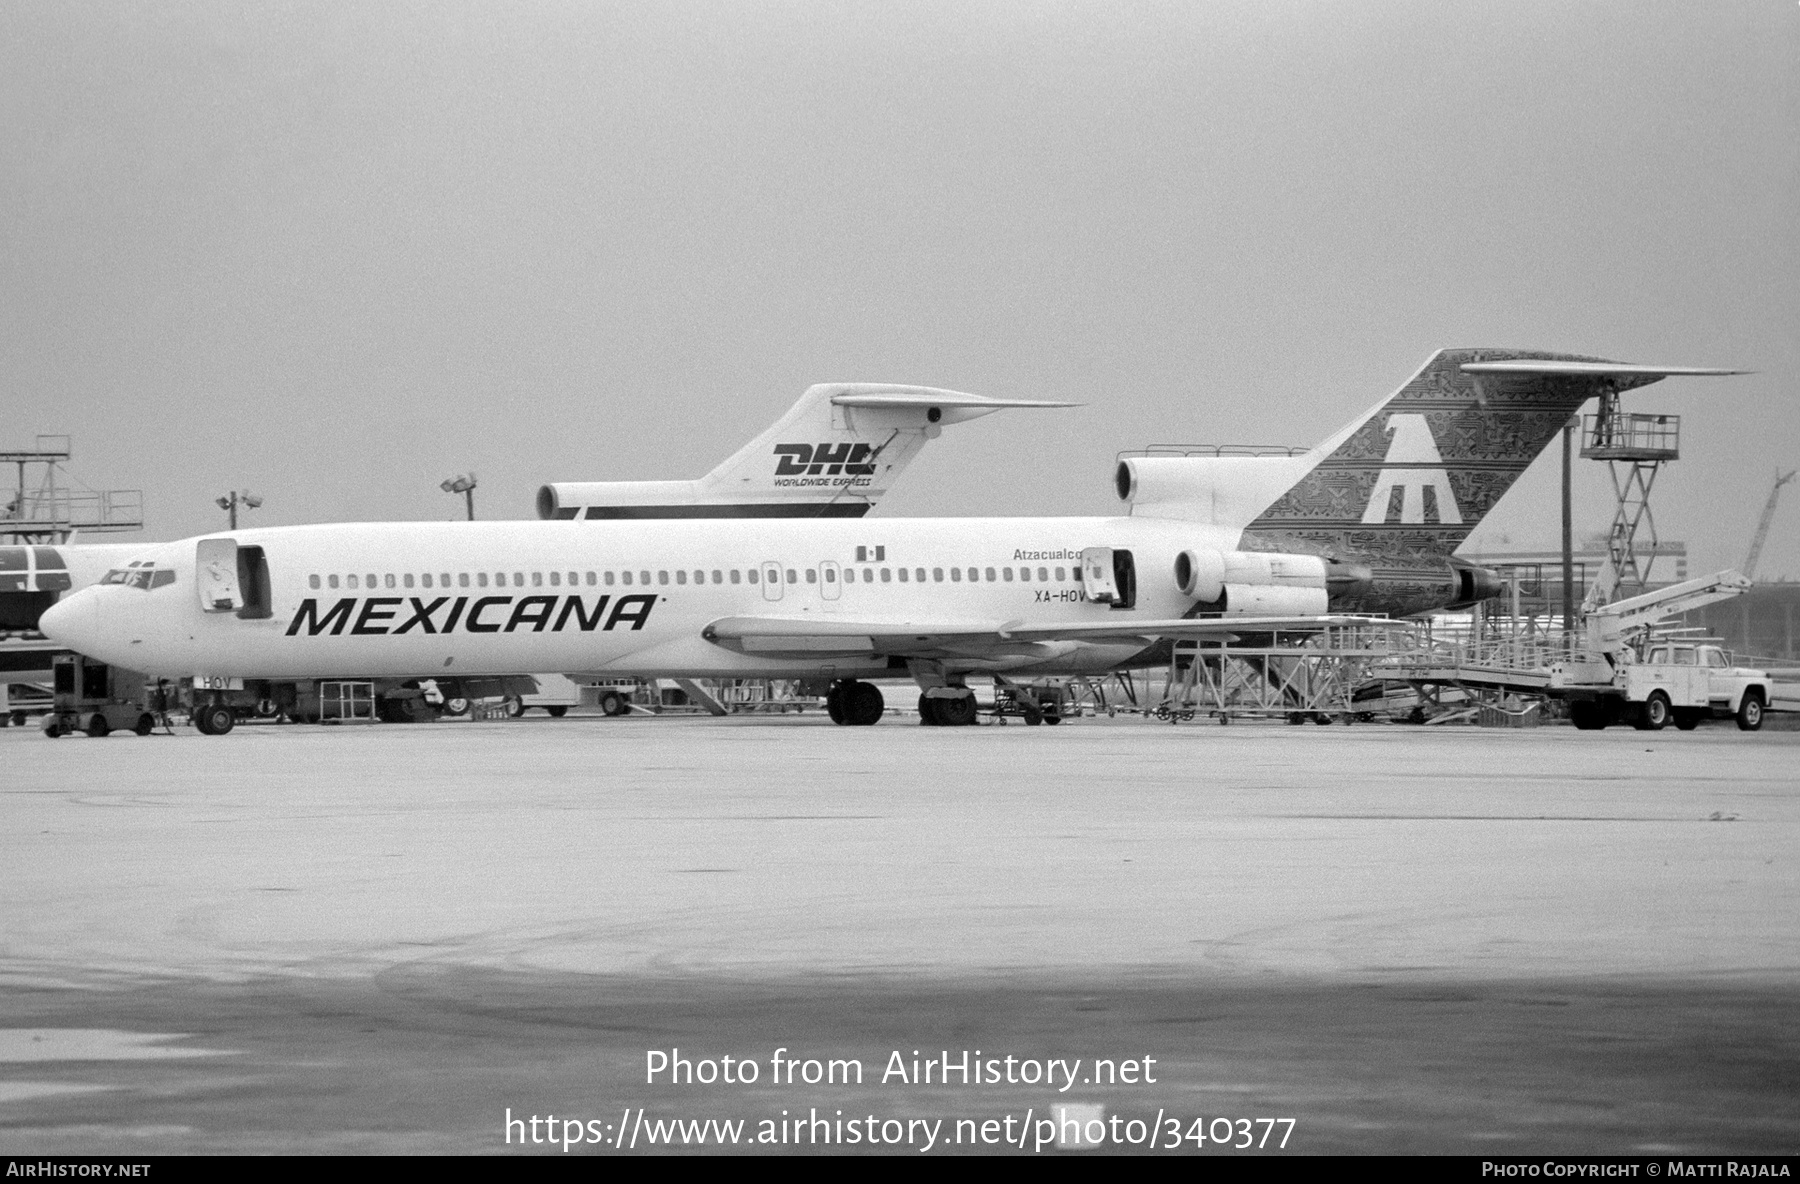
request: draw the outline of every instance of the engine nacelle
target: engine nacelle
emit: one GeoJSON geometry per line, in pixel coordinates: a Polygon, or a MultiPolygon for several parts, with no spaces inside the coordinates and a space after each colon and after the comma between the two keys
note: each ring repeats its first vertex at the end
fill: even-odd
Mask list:
{"type": "Polygon", "coordinates": [[[1222,591],[1224,616],[1319,616],[1328,613],[1328,594],[1325,588],[1284,585],[1252,585],[1226,584],[1222,591]]]}
{"type": "Polygon", "coordinates": [[[1176,558],[1174,572],[1177,585],[1184,595],[1206,602],[1216,602],[1228,587],[1316,589],[1321,593],[1319,601],[1323,613],[1328,575],[1327,561],[1319,556],[1298,554],[1232,551],[1222,552],[1201,547],[1181,552],[1176,558]]]}

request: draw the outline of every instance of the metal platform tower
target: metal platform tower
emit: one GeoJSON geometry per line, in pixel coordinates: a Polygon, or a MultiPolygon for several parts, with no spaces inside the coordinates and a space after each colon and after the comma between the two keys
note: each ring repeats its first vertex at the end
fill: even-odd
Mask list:
{"type": "Polygon", "coordinates": [[[1646,590],[1658,540],[1649,498],[1662,463],[1678,459],[1680,416],[1627,413],[1620,406],[1618,389],[1603,388],[1596,413],[1583,417],[1582,457],[1609,461],[1616,498],[1615,515],[1608,535],[1608,561],[1582,603],[1585,614],[1621,595],[1636,595],[1646,590]]]}
{"type": "Polygon", "coordinates": [[[15,544],[64,542],[73,531],[109,533],[143,528],[142,494],[140,490],[99,491],[70,488],[59,469],[72,455],[69,436],[39,435],[34,449],[0,451],[0,464],[15,466],[16,486],[0,509],[0,539],[15,544]],[[33,482],[28,474],[42,466],[41,478],[33,482]]]}

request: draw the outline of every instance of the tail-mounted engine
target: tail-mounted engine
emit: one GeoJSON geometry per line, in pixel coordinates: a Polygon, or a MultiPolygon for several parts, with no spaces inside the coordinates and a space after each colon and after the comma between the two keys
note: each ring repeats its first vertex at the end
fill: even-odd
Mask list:
{"type": "Polygon", "coordinates": [[[1229,551],[1196,548],[1180,552],[1174,564],[1174,580],[1183,594],[1201,602],[1202,608],[1228,615],[1323,615],[1334,603],[1368,590],[1373,577],[1367,566],[1305,554],[1229,551]]]}

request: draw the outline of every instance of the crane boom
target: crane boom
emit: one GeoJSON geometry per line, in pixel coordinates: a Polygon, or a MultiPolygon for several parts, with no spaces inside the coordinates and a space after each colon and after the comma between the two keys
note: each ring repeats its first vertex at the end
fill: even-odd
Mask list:
{"type": "Polygon", "coordinates": [[[1758,560],[1769,530],[1779,497],[1781,487],[1795,478],[1797,472],[1792,470],[1785,475],[1780,475],[1778,470],[1776,480],[1764,508],[1742,569],[1745,577],[1753,577],[1758,560]]]}
{"type": "Polygon", "coordinates": [[[1623,635],[1629,629],[1645,627],[1670,617],[1738,596],[1751,589],[1752,581],[1741,573],[1726,571],[1673,585],[1609,604],[1589,614],[1586,621],[1589,645],[1593,650],[1603,653],[1616,653],[1624,646],[1623,635]]]}

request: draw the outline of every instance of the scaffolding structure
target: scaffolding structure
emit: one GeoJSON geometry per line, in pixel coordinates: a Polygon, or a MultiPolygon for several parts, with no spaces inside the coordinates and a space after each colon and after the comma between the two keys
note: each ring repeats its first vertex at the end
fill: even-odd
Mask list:
{"type": "Polygon", "coordinates": [[[1224,724],[1235,718],[1286,718],[1293,723],[1308,719],[1321,723],[1365,717],[1387,710],[1379,667],[1397,654],[1412,653],[1431,641],[1427,624],[1385,619],[1308,631],[1280,631],[1216,641],[1181,640],[1174,643],[1161,697],[1145,713],[1172,723],[1208,716],[1224,724]]]}
{"type": "Polygon", "coordinates": [[[15,544],[64,543],[74,531],[105,533],[138,530],[144,526],[142,490],[94,490],[70,487],[61,468],[72,456],[70,436],[38,435],[33,449],[0,451],[0,463],[13,467],[16,478],[14,488],[0,508],[0,539],[15,544]]]}
{"type": "Polygon", "coordinates": [[[1658,539],[1649,497],[1662,464],[1679,458],[1680,416],[1627,413],[1620,409],[1618,392],[1609,388],[1602,391],[1596,413],[1583,417],[1582,457],[1608,461],[1616,496],[1615,513],[1608,537],[1608,561],[1598,580],[1591,584],[1583,601],[1584,614],[1620,596],[1639,595],[1648,589],[1658,539]]]}

